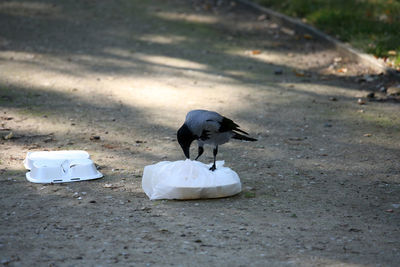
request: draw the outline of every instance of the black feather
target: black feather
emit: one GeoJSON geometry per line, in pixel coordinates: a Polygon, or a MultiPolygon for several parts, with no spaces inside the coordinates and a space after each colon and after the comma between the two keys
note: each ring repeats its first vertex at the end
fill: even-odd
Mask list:
{"type": "Polygon", "coordinates": [[[220,125],[219,132],[236,131],[240,132],[244,134],[248,135],[248,133],[238,128],[241,127],[230,119],[229,118],[223,117],[222,122],[221,120],[220,125]]]}
{"type": "Polygon", "coordinates": [[[204,141],[209,139],[210,137],[210,131],[204,129],[202,132],[200,137],[199,138],[199,139],[204,141]]]}
{"type": "Polygon", "coordinates": [[[234,139],[235,139],[247,141],[256,141],[258,140],[247,136],[242,135],[238,133],[234,132],[234,136],[231,137],[234,139]]]}

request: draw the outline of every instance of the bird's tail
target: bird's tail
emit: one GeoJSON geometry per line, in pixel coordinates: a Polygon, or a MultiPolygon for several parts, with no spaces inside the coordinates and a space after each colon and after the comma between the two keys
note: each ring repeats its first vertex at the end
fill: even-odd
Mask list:
{"type": "Polygon", "coordinates": [[[247,137],[247,136],[234,132],[234,135],[231,137],[234,139],[248,141],[256,141],[258,140],[250,137],[247,137]]]}

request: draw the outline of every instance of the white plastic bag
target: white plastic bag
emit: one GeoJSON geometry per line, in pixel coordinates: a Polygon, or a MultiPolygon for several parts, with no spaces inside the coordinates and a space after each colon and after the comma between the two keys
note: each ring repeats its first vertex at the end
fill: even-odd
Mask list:
{"type": "Polygon", "coordinates": [[[142,187],[144,191],[151,200],[160,199],[188,199],[211,198],[217,198],[231,196],[241,192],[241,183],[239,177],[236,172],[227,167],[223,167],[224,161],[216,161],[217,170],[213,171],[208,170],[211,165],[207,165],[198,161],[193,161],[188,159],[184,160],[171,162],[167,160],[153,165],[149,165],[144,168],[142,180],[142,187]]]}

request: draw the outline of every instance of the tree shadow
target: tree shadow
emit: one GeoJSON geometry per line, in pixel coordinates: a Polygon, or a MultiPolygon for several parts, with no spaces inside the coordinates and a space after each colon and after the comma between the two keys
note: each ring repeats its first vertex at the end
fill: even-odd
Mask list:
{"type": "MultiPolygon", "coordinates": [[[[18,248],[26,253],[18,256],[25,262],[33,262],[38,254],[37,249],[47,248],[53,253],[64,247],[77,256],[54,256],[49,252],[42,252],[42,263],[79,264],[80,260],[97,261],[92,254],[78,251],[76,243],[93,241],[90,250],[103,249],[100,259],[116,257],[123,263],[133,262],[148,263],[148,254],[156,248],[167,250],[172,239],[181,247],[190,241],[190,251],[204,251],[208,248],[222,249],[221,240],[228,240],[223,258],[232,263],[231,253],[238,252],[247,260],[250,256],[262,264],[265,260],[259,252],[271,250],[270,255],[283,264],[288,259],[317,256],[341,263],[371,264],[392,263],[396,251],[381,256],[373,245],[381,234],[392,244],[399,244],[394,235],[398,226],[398,213],[385,212],[389,204],[398,201],[397,147],[375,141],[356,143],[352,133],[363,134],[362,130],[381,127],[383,134],[396,132],[399,126],[394,123],[383,125],[378,119],[362,120],[362,128],[356,131],[350,126],[360,122],[358,118],[342,120],[339,114],[354,111],[352,94],[342,94],[338,102],[329,101],[329,97],[337,96],[339,91],[329,92],[329,85],[340,79],[342,88],[351,91],[359,90],[360,86],[337,76],[321,75],[311,68],[306,70],[311,77],[297,75],[291,70],[297,66],[270,63],[268,53],[304,55],[313,51],[323,52],[330,49],[314,40],[298,40],[301,45],[291,45],[295,37],[268,23],[257,28],[248,25],[248,18],[256,20],[257,16],[250,12],[236,18],[236,24],[227,18],[234,13],[218,15],[188,10],[179,0],[171,13],[170,1],[162,1],[153,6],[141,1],[85,1],[64,2],[40,1],[5,1],[0,10],[1,63],[14,68],[16,76],[32,75],[29,69],[57,76],[68,75],[67,84],[56,81],[54,86],[44,86],[33,76],[16,78],[9,73],[0,79],[0,108],[24,122],[20,128],[13,124],[14,139],[0,141],[2,146],[18,148],[18,160],[35,144],[41,146],[32,149],[87,149],[102,168],[105,179],[64,185],[34,185],[26,183],[22,167],[1,172],[2,210],[17,210],[17,215],[10,212],[2,220],[2,235],[4,240],[27,240],[25,244],[8,244],[6,252],[18,248]],[[234,106],[232,117],[261,140],[256,144],[230,143],[221,149],[221,157],[240,174],[245,190],[256,194],[243,194],[227,199],[198,201],[200,209],[191,202],[169,201],[150,203],[140,189],[142,166],[162,160],[182,159],[182,153],[174,138],[180,122],[170,122],[179,110],[171,103],[162,104],[163,91],[186,95],[205,96],[209,91],[228,90],[205,87],[208,81],[220,81],[221,86],[232,87],[232,93],[243,89],[241,101],[225,104],[234,106]],[[109,97],[110,91],[102,90],[108,76],[124,79],[169,79],[176,77],[202,84],[196,89],[154,89],[154,105],[132,101],[121,102],[125,96],[109,97]],[[80,95],[79,79],[97,79],[101,81],[80,95]],[[325,153],[319,146],[323,139],[338,146],[325,153]],[[316,112],[298,113],[299,107],[317,105],[316,112]],[[165,228],[174,226],[178,220],[183,231],[172,232],[165,228]],[[17,227],[19,220],[32,222],[28,229],[17,227]],[[306,90],[309,84],[325,87],[324,91],[306,90]],[[75,192],[86,192],[81,202],[72,196],[75,192]],[[31,124],[35,121],[51,126],[44,130],[31,124]],[[360,164],[355,152],[361,152],[367,155],[360,164]],[[62,220],[53,214],[69,215],[72,220],[62,220]],[[122,253],[127,250],[132,256],[113,255],[110,251],[122,253]],[[283,69],[284,76],[274,75],[275,69],[283,69]],[[298,239],[295,244],[281,241],[290,238],[298,239]],[[262,105],[265,111],[264,118],[257,113],[262,105]],[[89,140],[92,135],[100,135],[100,141],[89,140]],[[111,189],[102,186],[107,182],[117,186],[111,189]],[[358,247],[352,247],[351,238],[357,239],[358,247]],[[385,157],[393,159],[389,169],[385,157]],[[212,226],[207,220],[211,217],[216,218],[212,226]],[[107,157],[110,162],[106,165],[100,160],[107,157]],[[243,244],[250,248],[241,254],[243,244]],[[248,231],[249,235],[237,235],[241,231],[248,231]],[[46,238],[58,241],[49,245],[46,238]],[[282,108],[291,111],[282,115],[282,108]],[[339,236],[330,236],[334,229],[339,236]],[[257,50],[263,50],[262,55],[257,55],[257,50]],[[200,226],[193,221],[200,221],[204,224],[200,226]]],[[[126,94],[143,92],[152,88],[126,89],[126,94]]],[[[209,160],[210,153],[206,151],[203,161],[209,160]]]]}

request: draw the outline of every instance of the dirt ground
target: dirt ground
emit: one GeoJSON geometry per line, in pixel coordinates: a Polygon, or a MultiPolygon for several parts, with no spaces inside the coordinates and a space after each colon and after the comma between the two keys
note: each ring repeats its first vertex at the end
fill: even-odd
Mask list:
{"type": "MultiPolygon", "coordinates": [[[[0,262],[8,266],[341,266],[398,266],[400,257],[400,103],[386,97],[367,99],[369,91],[379,95],[395,81],[339,56],[329,45],[275,23],[267,18],[232,1],[136,0],[88,0],[60,1],[40,0],[0,1],[0,197],[0,262]],[[197,108],[214,110],[234,120],[260,141],[254,143],[232,142],[220,147],[219,159],[239,174],[243,187],[243,193],[230,198],[188,201],[150,201],[141,189],[141,177],[144,166],[164,160],[182,160],[184,156],[176,140],[176,132],[188,111],[197,108]],[[28,151],[82,149],[88,151],[104,175],[103,179],[63,184],[34,184],[27,181],[22,163],[28,151]]],[[[212,161],[212,150],[207,148],[201,161],[208,163],[212,161]]]]}

